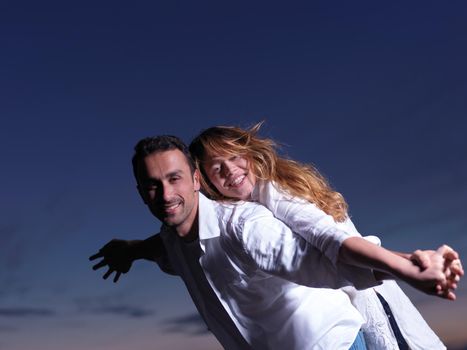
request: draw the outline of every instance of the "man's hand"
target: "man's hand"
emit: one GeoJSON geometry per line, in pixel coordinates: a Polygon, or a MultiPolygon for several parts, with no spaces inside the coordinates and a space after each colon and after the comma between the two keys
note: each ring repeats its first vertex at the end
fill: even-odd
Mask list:
{"type": "Polygon", "coordinates": [[[132,251],[133,241],[114,239],[102,247],[99,252],[91,256],[88,260],[92,261],[99,258],[103,259],[92,267],[94,271],[107,265],[108,269],[102,278],[107,279],[115,271],[115,275],[112,282],[117,282],[119,279],[122,273],[126,273],[130,270],[132,263],[135,259],[132,251]]]}
{"type": "Polygon", "coordinates": [[[420,267],[420,275],[415,278],[425,286],[422,289],[428,288],[425,291],[430,294],[434,294],[450,300],[455,300],[456,297],[454,292],[460,279],[464,274],[463,268],[457,252],[447,245],[443,245],[435,251],[431,250],[418,250],[408,257],[414,264],[420,267]],[[430,286],[435,281],[435,285],[430,287],[430,286]]]}

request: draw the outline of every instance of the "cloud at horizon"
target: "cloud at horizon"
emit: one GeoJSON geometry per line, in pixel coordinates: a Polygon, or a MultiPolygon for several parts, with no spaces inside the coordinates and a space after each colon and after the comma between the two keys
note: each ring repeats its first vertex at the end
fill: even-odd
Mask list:
{"type": "Polygon", "coordinates": [[[51,309],[44,308],[28,307],[0,307],[0,317],[8,317],[6,318],[13,317],[46,317],[55,316],[56,314],[55,310],[51,309]]]}
{"type": "Polygon", "coordinates": [[[210,333],[205,323],[198,313],[194,313],[172,318],[168,318],[161,321],[161,325],[167,332],[184,334],[193,335],[205,335],[210,333]]]}

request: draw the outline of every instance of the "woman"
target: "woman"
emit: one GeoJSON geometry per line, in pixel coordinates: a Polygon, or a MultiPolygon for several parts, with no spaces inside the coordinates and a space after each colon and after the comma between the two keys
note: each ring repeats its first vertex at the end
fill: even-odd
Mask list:
{"type": "MultiPolygon", "coordinates": [[[[232,127],[213,127],[204,131],[191,142],[190,151],[202,174],[202,184],[204,192],[213,200],[252,200],[257,201],[269,208],[275,216],[286,223],[294,231],[320,250],[334,263],[340,262],[382,270],[406,281],[416,288],[431,294],[435,293],[449,299],[455,299],[450,287],[456,288],[456,283],[463,272],[456,253],[446,248],[448,252],[445,256],[451,265],[451,271],[447,271],[448,279],[433,292],[431,284],[425,284],[419,277],[406,274],[402,266],[407,263],[408,257],[414,259],[423,269],[427,268],[429,252],[398,256],[361,238],[347,214],[347,205],[342,195],[332,190],[323,177],[312,167],[278,156],[273,140],[257,137],[261,122],[248,130],[232,127]]],[[[394,281],[387,281],[373,290],[357,291],[352,288],[345,288],[354,305],[366,319],[364,330],[366,343],[369,349],[418,349],[443,348],[442,343],[425,322],[413,305],[394,281]]]]}

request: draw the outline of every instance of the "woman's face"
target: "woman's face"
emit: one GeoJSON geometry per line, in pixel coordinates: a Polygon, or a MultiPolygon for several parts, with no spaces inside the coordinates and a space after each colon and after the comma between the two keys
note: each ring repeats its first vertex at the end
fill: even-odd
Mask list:
{"type": "Polygon", "coordinates": [[[211,182],[221,194],[227,197],[236,199],[249,200],[250,198],[256,182],[256,178],[250,168],[248,160],[246,158],[239,156],[207,156],[206,160],[203,165],[206,174],[211,182]]]}

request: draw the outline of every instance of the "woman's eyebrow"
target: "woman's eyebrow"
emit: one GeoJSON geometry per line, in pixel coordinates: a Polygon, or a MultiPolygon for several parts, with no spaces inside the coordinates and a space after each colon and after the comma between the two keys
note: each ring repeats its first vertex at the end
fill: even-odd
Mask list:
{"type": "Polygon", "coordinates": [[[228,157],[226,156],[217,156],[215,157],[210,157],[207,161],[206,159],[206,163],[220,162],[226,159],[228,157]]]}

